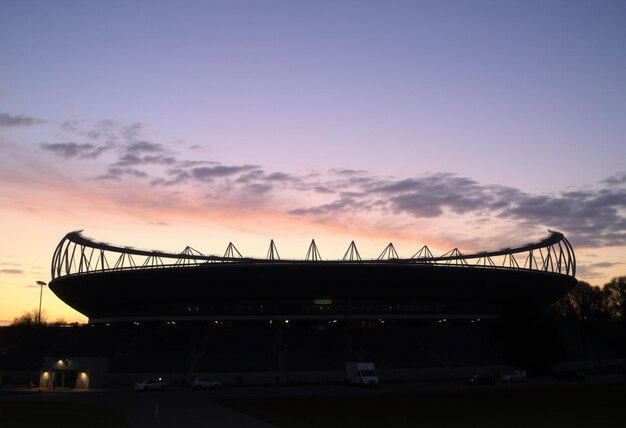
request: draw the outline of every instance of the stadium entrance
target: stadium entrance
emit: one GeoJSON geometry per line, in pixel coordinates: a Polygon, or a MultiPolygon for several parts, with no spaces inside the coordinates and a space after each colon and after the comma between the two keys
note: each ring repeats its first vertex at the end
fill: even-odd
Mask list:
{"type": "Polygon", "coordinates": [[[76,382],[78,378],[78,370],[53,370],[51,374],[51,378],[50,382],[52,383],[52,389],[64,388],[65,389],[72,389],[76,387],[76,382]]]}

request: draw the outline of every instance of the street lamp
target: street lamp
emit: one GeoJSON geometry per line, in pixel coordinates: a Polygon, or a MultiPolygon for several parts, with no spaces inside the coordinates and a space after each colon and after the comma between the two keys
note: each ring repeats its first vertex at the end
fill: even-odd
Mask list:
{"type": "Polygon", "coordinates": [[[42,296],[42,292],[43,286],[47,285],[45,282],[41,281],[36,281],[37,284],[40,285],[40,298],[38,316],[37,323],[40,324],[41,324],[41,312],[42,296]]]}

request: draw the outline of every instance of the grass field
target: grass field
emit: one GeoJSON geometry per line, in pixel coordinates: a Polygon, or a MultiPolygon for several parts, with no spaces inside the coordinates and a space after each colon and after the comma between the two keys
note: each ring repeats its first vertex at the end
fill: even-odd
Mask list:
{"type": "Polygon", "coordinates": [[[152,393],[139,394],[131,390],[49,394],[7,393],[0,395],[0,428],[49,427],[195,427],[256,427],[259,419],[279,428],[357,427],[369,428],[422,427],[626,427],[626,383],[600,384],[564,382],[547,385],[502,385],[473,387],[453,386],[449,389],[402,389],[404,385],[383,385],[380,389],[366,390],[342,386],[299,387],[225,389],[220,397],[211,391],[204,393],[184,388],[152,393]],[[155,406],[158,402],[158,419],[155,406]]]}
{"type": "Polygon", "coordinates": [[[79,404],[66,402],[0,401],[0,428],[23,428],[27,427],[40,428],[51,428],[55,427],[72,428],[110,427],[115,428],[131,427],[130,422],[120,410],[93,404],[79,404]]]}
{"type": "Polygon", "coordinates": [[[619,385],[578,387],[569,386],[542,388],[521,388],[507,389],[487,387],[450,391],[400,393],[360,396],[271,398],[218,400],[220,404],[280,427],[568,427],[626,427],[626,387],[619,385]]]}

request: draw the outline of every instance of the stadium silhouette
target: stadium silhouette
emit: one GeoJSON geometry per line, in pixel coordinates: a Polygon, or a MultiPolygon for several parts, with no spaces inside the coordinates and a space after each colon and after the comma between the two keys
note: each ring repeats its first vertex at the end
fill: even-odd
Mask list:
{"type": "Polygon", "coordinates": [[[242,319],[362,319],[453,316],[470,317],[495,315],[510,305],[526,305],[545,306],[560,298],[575,285],[575,256],[571,245],[561,233],[552,231],[543,240],[517,247],[464,255],[456,248],[437,258],[425,245],[410,259],[401,259],[391,242],[376,260],[363,260],[353,240],[341,261],[326,261],[322,259],[313,239],[304,261],[280,260],[275,244],[271,241],[266,259],[244,258],[231,242],[223,256],[206,256],[189,247],[178,254],[121,247],[94,241],[77,232],[68,233],[55,249],[52,263],[50,289],[63,301],[89,318],[91,323],[123,321],[158,321],[242,319]]]}
{"type": "Polygon", "coordinates": [[[493,334],[499,316],[511,310],[535,310],[555,302],[575,286],[576,260],[572,247],[563,234],[553,231],[536,242],[500,250],[463,254],[456,248],[436,258],[425,245],[410,258],[401,258],[390,243],[376,260],[363,259],[352,241],[342,260],[323,260],[313,240],[304,260],[281,260],[272,240],[265,259],[243,257],[231,242],[223,256],[204,255],[189,247],[178,253],[136,249],[94,241],[78,231],[69,233],[59,242],[52,259],[50,289],[63,301],[89,318],[89,325],[72,328],[41,328],[20,341],[0,358],[1,368],[16,379],[38,376],[42,388],[69,387],[84,388],[124,384],[151,377],[164,377],[170,385],[188,385],[194,376],[206,376],[228,384],[284,384],[306,382],[344,382],[346,361],[375,362],[382,380],[459,378],[480,370],[510,367],[493,334]]]}

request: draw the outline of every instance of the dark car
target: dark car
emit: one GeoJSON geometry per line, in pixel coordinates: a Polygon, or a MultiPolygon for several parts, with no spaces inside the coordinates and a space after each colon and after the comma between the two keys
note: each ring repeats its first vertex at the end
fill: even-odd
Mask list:
{"type": "Polygon", "coordinates": [[[135,383],[134,388],[137,391],[144,391],[161,390],[165,390],[166,386],[166,382],[160,378],[158,379],[150,379],[137,383],[135,383]]]}
{"type": "Polygon", "coordinates": [[[222,383],[218,381],[212,380],[205,378],[196,378],[193,380],[192,387],[194,389],[221,389],[222,385],[222,383]]]}
{"type": "Polygon", "coordinates": [[[497,378],[495,374],[489,372],[477,374],[465,380],[466,385],[474,386],[479,385],[492,385],[496,383],[497,378]]]}

